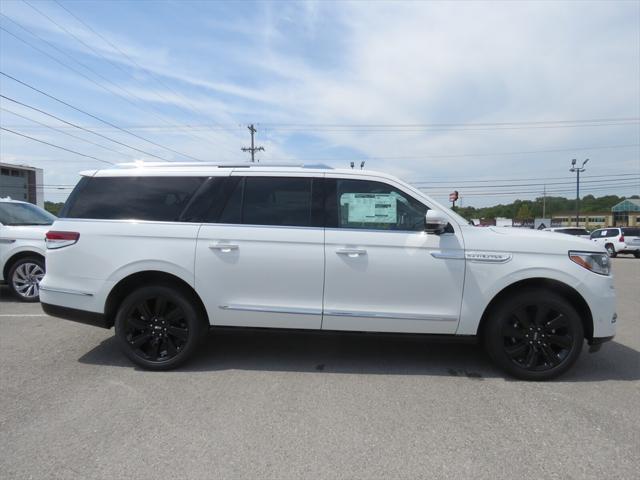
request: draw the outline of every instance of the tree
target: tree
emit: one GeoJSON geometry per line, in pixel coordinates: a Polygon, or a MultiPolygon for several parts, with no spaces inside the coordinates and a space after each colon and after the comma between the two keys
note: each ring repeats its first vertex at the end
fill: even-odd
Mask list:
{"type": "Polygon", "coordinates": [[[527,219],[532,218],[532,215],[528,204],[522,204],[518,209],[515,218],[522,219],[527,219]]]}

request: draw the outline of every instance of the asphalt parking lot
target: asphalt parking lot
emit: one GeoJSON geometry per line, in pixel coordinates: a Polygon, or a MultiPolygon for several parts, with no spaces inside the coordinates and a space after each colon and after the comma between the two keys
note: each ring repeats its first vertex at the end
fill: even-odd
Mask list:
{"type": "Polygon", "coordinates": [[[429,342],[419,338],[236,331],[212,334],[196,359],[178,371],[153,373],[135,369],[117,349],[112,332],[45,316],[38,304],[15,303],[4,287],[0,293],[0,478],[121,479],[189,478],[200,479],[254,478],[264,479],[337,478],[387,479],[448,478],[638,478],[640,459],[640,260],[629,257],[614,259],[619,320],[617,337],[596,354],[583,353],[574,369],[558,380],[542,384],[513,381],[494,368],[476,345],[429,342]]]}

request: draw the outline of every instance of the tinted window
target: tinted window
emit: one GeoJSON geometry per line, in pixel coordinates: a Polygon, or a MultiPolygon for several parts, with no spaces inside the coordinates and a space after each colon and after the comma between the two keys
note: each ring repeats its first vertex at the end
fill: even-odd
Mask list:
{"type": "Polygon", "coordinates": [[[32,204],[24,203],[20,203],[0,202],[0,223],[4,225],[51,225],[56,217],[41,209],[32,204]]]}
{"type": "Polygon", "coordinates": [[[559,232],[571,235],[589,235],[589,233],[586,229],[576,228],[567,228],[569,229],[556,230],[559,232]]]}
{"type": "Polygon", "coordinates": [[[345,228],[391,230],[418,231],[424,230],[427,207],[410,196],[391,186],[384,183],[364,180],[351,180],[339,179],[337,181],[334,201],[337,209],[337,227],[345,228]]]}
{"type": "Polygon", "coordinates": [[[627,227],[622,229],[623,233],[627,236],[640,236],[640,228],[637,228],[627,227]]]}
{"type": "Polygon", "coordinates": [[[165,221],[177,221],[192,197],[205,180],[205,177],[96,177],[84,179],[76,188],[65,207],[64,216],[71,218],[110,219],[127,219],[165,221]]]}
{"type": "Polygon", "coordinates": [[[252,177],[246,177],[243,179],[239,179],[230,194],[226,205],[219,219],[219,223],[239,223],[257,225],[301,226],[312,226],[312,178],[252,177]]]}

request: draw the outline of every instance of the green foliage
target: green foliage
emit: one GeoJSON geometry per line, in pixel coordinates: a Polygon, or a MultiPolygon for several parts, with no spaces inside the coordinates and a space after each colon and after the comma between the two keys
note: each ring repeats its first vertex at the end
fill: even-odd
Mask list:
{"type": "MultiPolygon", "coordinates": [[[[543,197],[539,197],[534,200],[516,200],[509,204],[501,204],[489,207],[478,208],[472,207],[457,208],[457,212],[464,217],[468,219],[475,218],[494,218],[501,217],[522,219],[523,218],[541,218],[543,213],[543,197]]],[[[600,197],[595,197],[592,195],[587,195],[580,200],[580,213],[591,213],[610,212],[612,207],[616,204],[625,199],[625,197],[619,197],[615,195],[608,195],[600,197]]],[[[546,199],[546,217],[550,218],[555,215],[564,214],[572,214],[575,210],[575,199],[569,199],[562,197],[548,197],[546,199]]]]}
{"type": "Polygon", "coordinates": [[[58,215],[64,204],[64,202],[60,202],[54,203],[46,200],[44,206],[45,210],[54,215],[58,216],[58,215]]]}

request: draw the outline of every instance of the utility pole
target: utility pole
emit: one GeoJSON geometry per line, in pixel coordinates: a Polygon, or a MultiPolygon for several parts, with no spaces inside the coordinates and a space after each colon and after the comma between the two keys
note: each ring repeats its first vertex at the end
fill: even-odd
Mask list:
{"type": "Polygon", "coordinates": [[[545,219],[546,217],[546,184],[544,185],[543,196],[543,211],[542,218],[545,219]]]}
{"type": "Polygon", "coordinates": [[[578,227],[579,225],[579,189],[580,173],[586,170],[585,166],[589,159],[584,160],[580,167],[576,167],[576,159],[572,159],[570,172],[576,172],[577,177],[576,178],[576,211],[575,226],[578,227]]]}
{"type": "Polygon", "coordinates": [[[256,147],[254,145],[254,136],[257,131],[254,126],[253,124],[252,124],[247,127],[249,129],[251,136],[251,147],[242,147],[241,150],[245,152],[248,151],[251,153],[251,162],[255,164],[255,152],[258,151],[262,151],[266,150],[262,146],[256,147]]]}

